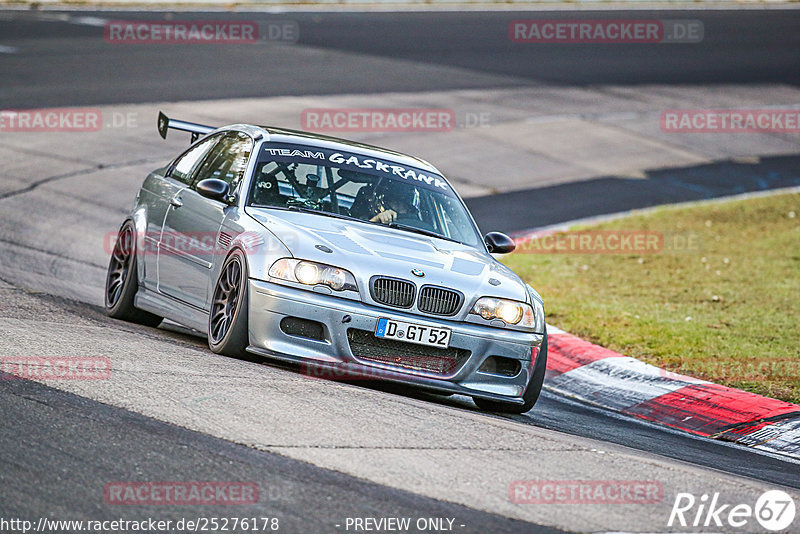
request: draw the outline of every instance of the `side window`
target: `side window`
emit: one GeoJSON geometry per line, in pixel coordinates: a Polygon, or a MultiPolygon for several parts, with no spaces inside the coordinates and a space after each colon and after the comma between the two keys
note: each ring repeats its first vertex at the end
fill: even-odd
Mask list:
{"type": "Polygon", "coordinates": [[[190,149],[177,159],[172,168],[170,177],[186,184],[190,184],[192,171],[220,138],[218,134],[201,142],[190,149]]]}
{"type": "Polygon", "coordinates": [[[205,159],[194,177],[193,186],[205,179],[214,178],[222,180],[228,183],[231,191],[235,191],[242,179],[254,144],[249,136],[240,132],[229,132],[219,142],[205,159]]]}

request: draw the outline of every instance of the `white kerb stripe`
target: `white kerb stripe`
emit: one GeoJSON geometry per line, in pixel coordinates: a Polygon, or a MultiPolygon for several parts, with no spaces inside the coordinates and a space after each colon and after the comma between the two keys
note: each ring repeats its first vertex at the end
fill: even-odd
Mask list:
{"type": "Polygon", "coordinates": [[[670,373],[631,357],[610,357],[595,361],[547,380],[545,383],[548,388],[562,394],[580,399],[590,403],[615,410],[622,410],[677,390],[691,384],[703,384],[709,382],[670,373]]]}
{"type": "Polygon", "coordinates": [[[72,16],[68,19],[71,24],[92,26],[95,27],[104,27],[108,20],[103,18],[87,16],[72,16]]]}
{"type": "Polygon", "coordinates": [[[562,330],[557,327],[547,324],[546,326],[548,335],[561,334],[565,334],[566,332],[562,330]]]}
{"type": "Polygon", "coordinates": [[[800,457],[800,418],[795,418],[790,420],[778,422],[774,424],[766,426],[753,433],[743,436],[737,440],[738,443],[769,451],[785,454],[796,457],[800,457]]]}

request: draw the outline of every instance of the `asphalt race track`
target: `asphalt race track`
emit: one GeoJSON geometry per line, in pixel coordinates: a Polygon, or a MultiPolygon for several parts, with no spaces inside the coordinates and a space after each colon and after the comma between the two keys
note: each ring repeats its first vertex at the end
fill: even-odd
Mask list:
{"type": "MultiPolygon", "coordinates": [[[[97,490],[94,480],[120,480],[134,472],[146,480],[249,480],[259,485],[261,506],[250,506],[238,513],[244,516],[262,516],[267,512],[282,519],[281,528],[294,532],[323,532],[366,509],[376,516],[454,517],[474,531],[509,533],[532,531],[532,525],[365,482],[342,474],[316,468],[305,463],[213,438],[24,380],[3,381],[0,403],[6,422],[0,435],[3,451],[4,512],[13,510],[15,516],[37,517],[46,509],[53,519],[60,515],[95,517],[97,490]],[[37,474],[37,486],[32,486],[29,476],[32,471],[37,474]],[[25,456],[13,456],[22,446],[25,450],[25,456]]],[[[120,517],[135,520],[147,516],[178,520],[185,515],[180,510],[164,515],[154,506],[121,511],[120,517]]],[[[219,506],[194,506],[191,513],[201,516],[219,515],[219,506]]],[[[558,531],[537,526],[536,532],[558,531]]]]}
{"type": "MultiPolygon", "coordinates": [[[[184,141],[162,144],[152,128],[149,139],[105,139],[95,147],[24,146],[0,132],[0,144],[14,156],[13,172],[29,166],[33,175],[23,188],[0,177],[0,330],[9,355],[110,354],[120,379],[97,385],[70,384],[51,387],[23,380],[0,380],[0,517],[100,519],[223,515],[219,508],[111,507],[103,504],[102,486],[114,480],[248,480],[259,484],[260,502],[227,515],[275,515],[285,532],[337,532],[347,517],[454,517],[458,532],[534,532],[556,530],[664,530],[675,491],[719,491],[746,500],[776,486],[800,489],[800,465],[789,460],[619,417],[546,392],[528,415],[505,417],[482,413],[465,397],[442,398],[375,384],[345,384],[306,380],[294,369],[272,363],[232,360],[211,354],[200,339],[173,327],[150,329],[106,319],[99,307],[107,257],[91,246],[122,221],[139,183],[115,184],[114,173],[140,175],[169,158],[184,141]],[[516,478],[595,479],[602,477],[663,480],[666,495],[659,507],[642,510],[515,508],[502,491],[516,478]]],[[[590,86],[594,84],[649,85],[778,83],[795,86],[800,80],[800,10],[723,11],[615,12],[615,18],[701,18],[707,35],[704,46],[544,46],[535,52],[509,44],[505,28],[511,18],[558,17],[559,13],[183,13],[180,18],[297,21],[300,31],[299,46],[108,46],[96,21],[163,16],[122,13],[0,11],[0,45],[15,49],[0,55],[0,99],[3,109],[340,94],[353,95],[438,90],[590,86]]],[[[646,185],[613,175],[467,200],[481,226],[509,232],[640,207],[799,184],[800,156],[764,157],[757,165],[726,163],[670,169],[653,174],[646,185]],[[552,200],[540,209],[529,209],[543,194],[552,200]]]]}
{"type": "MultiPolygon", "coordinates": [[[[5,109],[52,105],[79,105],[289,95],[359,93],[523,86],[534,84],[567,85],[608,84],[754,83],[761,82],[797,83],[800,79],[800,36],[795,29],[800,25],[800,14],[796,10],[714,11],[675,11],[661,13],[648,11],[614,12],[614,16],[642,19],[702,19],[706,33],[702,46],[653,44],[629,47],[612,44],[584,46],[556,45],[517,46],[508,40],[508,22],[517,18],[558,18],[559,12],[385,13],[281,13],[181,13],[173,18],[202,20],[297,21],[300,47],[269,44],[215,47],[212,54],[205,46],[109,46],[102,38],[102,27],[74,20],[80,16],[116,20],[163,18],[163,14],[120,12],[82,13],[66,24],[34,13],[18,13],[3,26],[2,45],[19,46],[20,52],[2,59],[0,99],[5,109]],[[389,58],[400,61],[377,71],[373,63],[376,58],[389,58]]],[[[606,18],[610,15],[586,11],[570,15],[576,18],[606,18]]]]}

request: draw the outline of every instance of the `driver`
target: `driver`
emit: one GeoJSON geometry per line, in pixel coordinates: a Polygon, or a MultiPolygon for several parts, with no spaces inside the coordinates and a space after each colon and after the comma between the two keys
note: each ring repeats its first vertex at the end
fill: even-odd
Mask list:
{"type": "Polygon", "coordinates": [[[368,220],[371,222],[379,222],[383,224],[390,224],[395,221],[400,216],[405,215],[418,216],[418,212],[419,196],[416,187],[396,180],[391,180],[383,196],[383,200],[378,209],[378,213],[368,220]]]}

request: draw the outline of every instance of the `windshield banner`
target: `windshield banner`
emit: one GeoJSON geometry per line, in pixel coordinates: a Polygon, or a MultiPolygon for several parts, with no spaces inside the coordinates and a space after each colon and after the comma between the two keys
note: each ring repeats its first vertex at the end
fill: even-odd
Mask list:
{"type": "Polygon", "coordinates": [[[315,165],[321,165],[379,176],[388,176],[395,179],[401,179],[411,182],[415,185],[442,192],[452,193],[450,187],[440,176],[396,163],[369,156],[318,147],[288,144],[267,144],[262,148],[260,161],[292,162],[315,165]]]}

